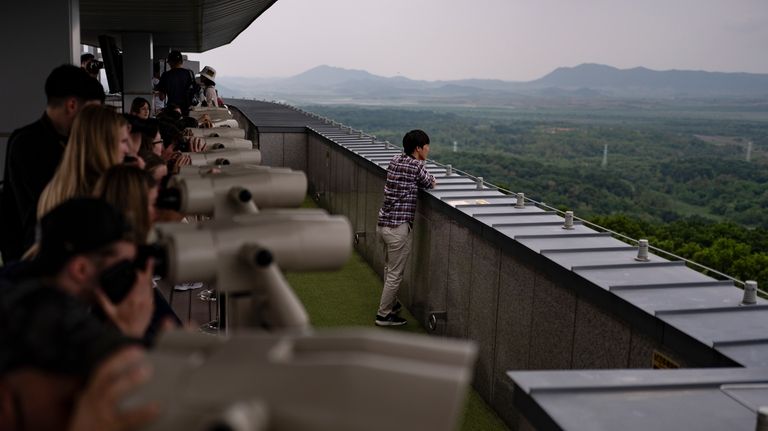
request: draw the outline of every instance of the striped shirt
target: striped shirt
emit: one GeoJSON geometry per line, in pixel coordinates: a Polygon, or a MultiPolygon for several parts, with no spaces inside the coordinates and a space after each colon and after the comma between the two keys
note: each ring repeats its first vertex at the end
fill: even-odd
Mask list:
{"type": "Polygon", "coordinates": [[[378,214],[378,226],[387,227],[396,227],[407,222],[414,222],[417,201],[418,189],[428,189],[433,187],[434,176],[428,173],[424,162],[407,155],[401,154],[396,156],[390,161],[387,171],[387,177],[384,190],[384,202],[378,214]]]}

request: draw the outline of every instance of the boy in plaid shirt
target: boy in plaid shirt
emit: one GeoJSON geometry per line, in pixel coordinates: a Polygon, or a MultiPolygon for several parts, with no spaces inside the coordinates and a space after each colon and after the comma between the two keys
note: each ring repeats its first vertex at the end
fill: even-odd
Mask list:
{"type": "Polygon", "coordinates": [[[428,135],[423,130],[412,130],[403,137],[404,153],[397,155],[390,161],[387,171],[387,178],[384,191],[384,202],[379,212],[377,231],[386,246],[384,286],[375,321],[376,326],[398,326],[407,324],[407,320],[396,315],[402,307],[396,296],[401,283],[406,261],[411,249],[411,234],[419,189],[432,189],[436,184],[435,177],[428,173],[425,164],[430,148],[428,135]]]}

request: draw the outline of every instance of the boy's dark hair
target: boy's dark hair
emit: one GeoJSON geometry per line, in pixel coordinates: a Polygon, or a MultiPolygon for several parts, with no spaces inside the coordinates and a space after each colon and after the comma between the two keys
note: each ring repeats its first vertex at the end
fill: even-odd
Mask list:
{"type": "Polygon", "coordinates": [[[63,65],[54,69],[47,78],[45,84],[45,91],[47,98],[47,102],[49,106],[58,106],[64,102],[67,98],[74,97],[78,99],[82,102],[97,100],[103,103],[105,99],[105,94],[103,88],[100,83],[81,68],[73,65],[63,65]]]}
{"type": "Polygon", "coordinates": [[[403,146],[405,154],[409,155],[413,153],[416,148],[420,148],[426,145],[430,144],[430,140],[427,134],[423,130],[416,129],[409,132],[404,135],[403,140],[403,146]]]}
{"type": "Polygon", "coordinates": [[[177,50],[171,50],[167,57],[167,63],[172,66],[175,65],[183,63],[183,58],[181,52],[177,50]]]}
{"type": "Polygon", "coordinates": [[[151,108],[151,106],[150,102],[146,99],[142,97],[137,97],[133,99],[130,110],[131,113],[135,112],[139,112],[140,108],[146,104],[147,106],[151,108]]]}

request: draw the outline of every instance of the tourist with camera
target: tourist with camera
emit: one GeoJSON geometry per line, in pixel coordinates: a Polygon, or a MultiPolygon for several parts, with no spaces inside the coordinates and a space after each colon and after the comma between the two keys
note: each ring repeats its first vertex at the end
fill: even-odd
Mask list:
{"type": "Polygon", "coordinates": [[[141,346],[133,339],[106,325],[91,314],[88,305],[40,280],[32,280],[27,282],[0,288],[0,397],[0,429],[7,431],[47,430],[88,431],[125,431],[141,429],[159,415],[160,409],[156,402],[127,407],[120,405],[121,400],[149,380],[152,375],[152,369],[141,346]]]}
{"type": "Polygon", "coordinates": [[[94,55],[90,53],[85,53],[81,55],[81,68],[92,77],[97,80],[99,80],[100,71],[104,68],[104,63],[101,61],[96,59],[94,55]]]}

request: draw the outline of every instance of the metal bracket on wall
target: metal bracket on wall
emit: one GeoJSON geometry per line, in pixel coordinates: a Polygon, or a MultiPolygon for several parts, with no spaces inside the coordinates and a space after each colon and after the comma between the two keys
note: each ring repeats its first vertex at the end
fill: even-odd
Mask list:
{"type": "Polygon", "coordinates": [[[447,311],[431,311],[428,316],[427,321],[427,327],[430,332],[434,332],[437,328],[438,324],[438,321],[443,322],[447,321],[447,311]]]}
{"type": "Polygon", "coordinates": [[[366,236],[366,232],[362,231],[360,232],[355,232],[354,237],[354,244],[359,244],[361,238],[365,238],[366,236]]]}

